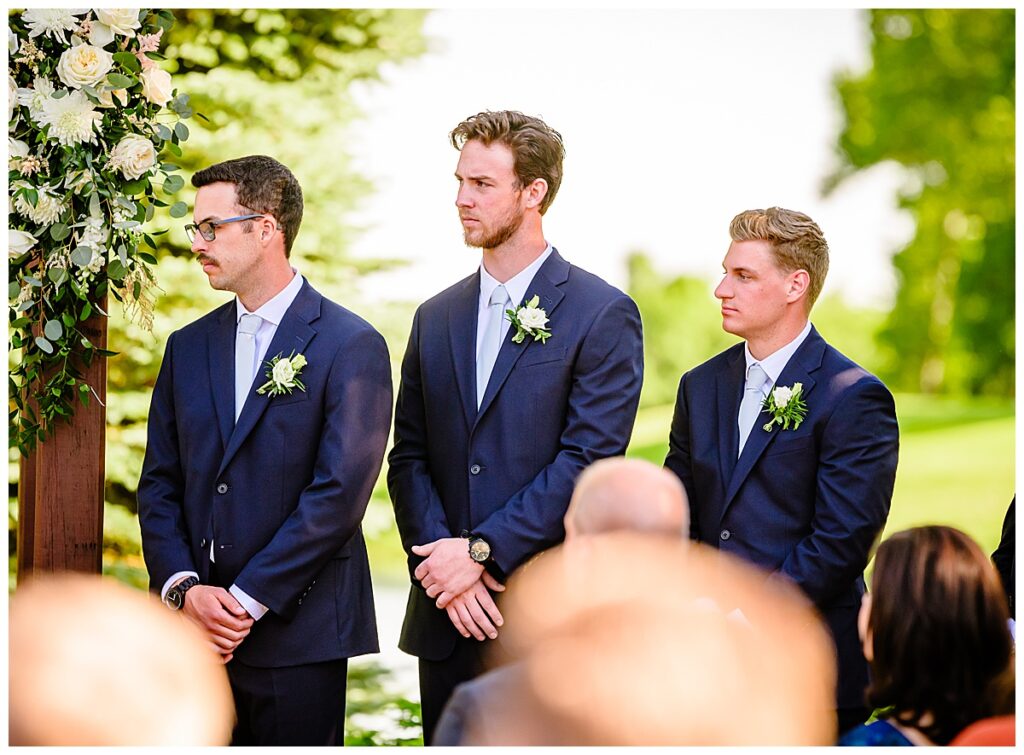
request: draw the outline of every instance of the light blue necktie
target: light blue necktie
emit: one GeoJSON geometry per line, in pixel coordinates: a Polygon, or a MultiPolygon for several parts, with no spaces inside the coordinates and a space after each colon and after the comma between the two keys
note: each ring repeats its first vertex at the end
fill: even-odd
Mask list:
{"type": "Polygon", "coordinates": [[[744,391],[740,406],[738,418],[739,442],[739,450],[738,455],[741,453],[762,409],[762,404],[766,394],[764,389],[769,381],[768,375],[758,363],[754,362],[748,368],[744,391]]]}
{"type": "Polygon", "coordinates": [[[237,329],[235,351],[235,421],[237,421],[252,386],[255,370],[256,344],[255,335],[263,322],[262,318],[256,315],[247,313],[241,316],[237,329]]]}
{"type": "Polygon", "coordinates": [[[480,345],[476,363],[477,383],[477,405],[479,410],[502,340],[502,320],[510,302],[507,291],[503,285],[498,285],[492,292],[488,306],[487,325],[480,345]]]}

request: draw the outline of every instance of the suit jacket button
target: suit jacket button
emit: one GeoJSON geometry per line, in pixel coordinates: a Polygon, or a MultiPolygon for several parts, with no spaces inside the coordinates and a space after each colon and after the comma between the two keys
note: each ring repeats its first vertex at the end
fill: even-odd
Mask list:
{"type": "Polygon", "coordinates": [[[481,470],[481,466],[478,464],[473,464],[470,468],[470,473],[473,475],[477,475],[479,474],[481,470]]]}
{"type": "Polygon", "coordinates": [[[207,541],[204,537],[203,539],[201,539],[200,547],[203,548],[205,548],[207,541]]]}
{"type": "Polygon", "coordinates": [[[720,534],[720,539],[723,541],[730,539],[731,535],[730,531],[727,529],[723,529],[720,534]]]}
{"type": "Polygon", "coordinates": [[[229,486],[225,483],[222,482],[217,485],[216,489],[217,493],[221,494],[225,494],[229,491],[229,486]]]}

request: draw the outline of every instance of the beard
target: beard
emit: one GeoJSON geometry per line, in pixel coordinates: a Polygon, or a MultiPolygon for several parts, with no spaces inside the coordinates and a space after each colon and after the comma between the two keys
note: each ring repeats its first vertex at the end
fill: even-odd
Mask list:
{"type": "Polygon", "coordinates": [[[514,236],[522,224],[526,211],[516,206],[501,222],[499,226],[492,229],[482,228],[472,231],[464,228],[464,242],[467,246],[475,248],[492,249],[497,248],[514,236]]]}

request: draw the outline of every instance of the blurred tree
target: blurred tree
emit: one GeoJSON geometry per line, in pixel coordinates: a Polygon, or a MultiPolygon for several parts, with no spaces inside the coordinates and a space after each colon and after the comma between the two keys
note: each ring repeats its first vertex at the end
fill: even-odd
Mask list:
{"type": "Polygon", "coordinates": [[[900,194],[900,205],[911,212],[917,223],[916,237],[893,257],[900,283],[895,305],[879,336],[886,351],[882,373],[893,387],[913,391],[1013,395],[1014,385],[1015,90],[1015,10],[930,9],[870,10],[872,68],[864,75],[840,74],[836,84],[846,121],[837,141],[841,165],[825,183],[826,194],[851,174],[890,159],[906,166],[908,179],[900,194]]]}

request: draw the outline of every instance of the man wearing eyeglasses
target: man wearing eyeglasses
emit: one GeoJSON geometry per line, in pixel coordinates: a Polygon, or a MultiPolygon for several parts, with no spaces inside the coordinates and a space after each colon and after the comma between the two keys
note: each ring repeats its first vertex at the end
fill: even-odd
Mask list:
{"type": "Polygon", "coordinates": [[[138,494],[144,553],[153,589],[169,607],[201,626],[227,666],[237,712],[233,745],[334,745],[343,743],[347,658],[378,651],[368,560],[360,524],[381,466],[390,425],[392,393],[388,352],[382,336],[364,320],[319,294],[288,262],[303,214],[302,190],[292,172],[268,156],[249,156],[216,164],[196,173],[194,222],[186,226],[194,252],[213,289],[232,291],[235,299],[170,336],[154,391],[149,419],[147,448],[138,494]]]}

